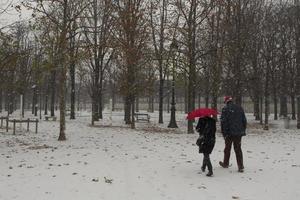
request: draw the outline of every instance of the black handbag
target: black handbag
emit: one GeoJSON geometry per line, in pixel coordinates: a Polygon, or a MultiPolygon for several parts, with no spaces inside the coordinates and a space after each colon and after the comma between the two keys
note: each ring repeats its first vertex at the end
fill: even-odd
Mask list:
{"type": "Polygon", "coordinates": [[[204,149],[204,137],[203,136],[199,136],[199,137],[196,142],[196,145],[199,146],[199,153],[203,153],[204,149]]]}

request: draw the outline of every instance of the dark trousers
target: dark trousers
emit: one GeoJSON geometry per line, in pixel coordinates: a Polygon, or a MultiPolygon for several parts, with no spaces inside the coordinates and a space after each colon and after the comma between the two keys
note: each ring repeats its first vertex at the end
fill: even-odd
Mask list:
{"type": "Polygon", "coordinates": [[[229,161],[231,152],[232,143],[233,143],[234,149],[236,156],[237,164],[239,169],[243,169],[244,168],[243,161],[243,156],[241,146],[241,136],[229,136],[225,138],[225,142],[224,157],[223,163],[226,167],[227,166],[229,165],[229,161]]]}
{"type": "Polygon", "coordinates": [[[203,160],[202,169],[204,169],[203,172],[207,166],[208,167],[208,171],[211,172],[212,172],[212,165],[210,159],[209,154],[205,153],[202,154],[204,155],[203,160]]]}

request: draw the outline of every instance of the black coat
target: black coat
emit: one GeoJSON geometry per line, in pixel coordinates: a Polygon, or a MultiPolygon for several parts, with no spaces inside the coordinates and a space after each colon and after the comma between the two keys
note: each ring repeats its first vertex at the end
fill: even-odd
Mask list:
{"type": "Polygon", "coordinates": [[[215,143],[216,123],[215,119],[209,117],[205,117],[203,118],[199,118],[198,125],[197,123],[196,129],[199,134],[199,137],[197,141],[197,145],[199,146],[199,153],[205,153],[210,154],[212,151],[214,147],[215,143]]]}
{"type": "Polygon", "coordinates": [[[229,136],[242,136],[246,135],[246,130],[247,122],[244,111],[241,106],[238,105],[231,102],[228,102],[224,108],[223,108],[221,116],[221,131],[224,137],[229,136]]]}

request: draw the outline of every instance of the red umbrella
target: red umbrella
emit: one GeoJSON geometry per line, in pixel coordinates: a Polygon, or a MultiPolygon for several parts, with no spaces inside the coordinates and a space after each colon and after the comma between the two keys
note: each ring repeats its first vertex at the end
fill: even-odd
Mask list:
{"type": "Polygon", "coordinates": [[[210,115],[216,116],[218,113],[219,112],[214,109],[210,108],[200,108],[198,109],[197,109],[193,111],[189,112],[186,118],[189,120],[195,119],[195,118],[199,117],[212,116],[210,115]]]}

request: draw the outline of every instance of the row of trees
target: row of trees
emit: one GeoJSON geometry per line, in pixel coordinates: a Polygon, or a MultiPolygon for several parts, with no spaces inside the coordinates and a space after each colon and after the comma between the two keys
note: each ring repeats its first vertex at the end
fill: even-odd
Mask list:
{"type": "MultiPolygon", "coordinates": [[[[300,10],[299,1],[281,1],[277,2],[257,0],[144,0],[49,0],[27,1],[22,3],[25,8],[33,10],[33,19],[28,23],[17,23],[10,27],[1,30],[0,68],[1,72],[0,95],[0,106],[4,95],[6,102],[12,102],[16,94],[22,94],[24,99],[31,94],[33,106],[38,103],[38,92],[47,106],[50,101],[51,116],[55,114],[54,110],[55,100],[59,98],[60,120],[60,131],[59,140],[65,140],[66,81],[70,81],[71,119],[75,119],[75,110],[76,94],[86,89],[90,96],[92,104],[92,123],[102,118],[103,103],[104,95],[108,95],[114,100],[115,93],[122,95],[124,100],[124,121],[134,129],[134,114],[140,97],[148,97],[150,105],[157,93],[159,97],[159,123],[163,123],[163,102],[169,91],[167,90],[170,77],[176,78],[176,86],[184,87],[187,112],[194,110],[197,96],[203,96],[207,107],[217,108],[218,98],[224,94],[233,96],[238,104],[242,104],[242,97],[249,96],[253,100],[254,114],[257,120],[264,120],[264,127],[268,130],[269,106],[273,100],[276,120],[278,103],[280,110],[279,115],[288,117],[288,99],[291,100],[293,119],[298,119],[298,128],[300,128],[300,10]],[[154,90],[157,82],[159,86],[158,91],[154,90]]],[[[188,122],[188,133],[193,133],[193,120],[188,122]]],[[[49,111],[45,105],[45,114],[49,111]]]]}

